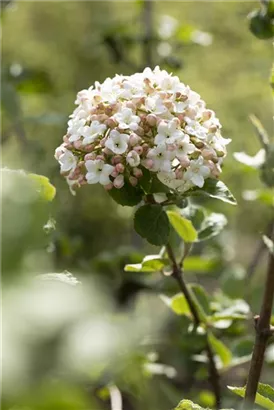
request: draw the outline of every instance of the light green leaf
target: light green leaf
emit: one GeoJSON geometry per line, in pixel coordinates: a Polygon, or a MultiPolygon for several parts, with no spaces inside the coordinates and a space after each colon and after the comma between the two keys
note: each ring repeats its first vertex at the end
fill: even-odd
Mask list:
{"type": "MultiPolygon", "coordinates": [[[[272,387],[268,385],[265,385],[261,383],[259,383],[258,390],[255,399],[255,403],[268,410],[273,410],[274,408],[274,397],[273,395],[274,391],[272,387]]],[[[246,386],[244,387],[240,387],[228,386],[229,391],[230,390],[241,397],[245,397],[246,386]]]]}
{"type": "Polygon", "coordinates": [[[181,293],[179,293],[171,298],[170,305],[172,309],[176,314],[181,315],[190,315],[190,310],[187,302],[185,296],[181,293]]]}
{"type": "Polygon", "coordinates": [[[210,304],[209,297],[205,289],[200,285],[195,283],[196,284],[189,284],[188,286],[189,288],[195,296],[196,300],[197,300],[199,305],[199,309],[202,310],[203,314],[203,316],[207,316],[207,315],[211,314],[210,304]]]}
{"type": "Polygon", "coordinates": [[[205,181],[203,188],[195,188],[187,192],[188,195],[197,196],[207,196],[221,200],[221,201],[235,205],[238,204],[236,200],[225,184],[221,181],[215,179],[209,178],[205,181]]]}
{"type": "Polygon", "coordinates": [[[271,254],[274,255],[274,242],[269,238],[265,235],[263,235],[263,241],[266,246],[271,254]]]}
{"type": "Polygon", "coordinates": [[[39,192],[41,200],[42,199],[47,201],[51,201],[55,198],[56,191],[55,187],[50,183],[48,178],[44,176],[35,174],[28,174],[29,178],[33,180],[35,184],[37,192],[39,192]]]}
{"type": "Polygon", "coordinates": [[[205,218],[199,231],[198,232],[198,236],[197,241],[200,241],[208,239],[215,236],[219,234],[224,227],[225,227],[227,223],[227,219],[226,218],[223,214],[219,213],[212,213],[207,217],[205,218]]]}
{"type": "Polygon", "coordinates": [[[148,242],[154,245],[164,245],[168,242],[170,229],[169,221],[167,216],[161,205],[149,204],[142,206],[136,211],[134,219],[134,227],[137,233],[144,238],[148,240],[148,242]]]}
{"type": "Polygon", "coordinates": [[[186,242],[194,242],[197,238],[197,233],[195,229],[192,224],[192,222],[182,216],[177,212],[173,211],[167,211],[167,214],[170,222],[173,227],[182,239],[186,242]]]}
{"type": "Polygon", "coordinates": [[[168,259],[164,259],[159,255],[149,255],[144,258],[142,262],[137,264],[129,264],[125,266],[124,270],[130,272],[155,272],[160,271],[169,263],[168,259]]]}
{"type": "Polygon", "coordinates": [[[220,359],[224,367],[229,366],[229,365],[231,362],[232,358],[232,354],[231,352],[222,341],[216,338],[212,333],[208,333],[208,338],[209,342],[215,353],[220,359]]]}
{"type": "Polygon", "coordinates": [[[260,149],[255,156],[250,156],[243,152],[236,152],[233,154],[235,159],[239,162],[245,165],[256,169],[261,167],[262,165],[265,161],[265,151],[264,149],[260,149]]]}
{"type": "Polygon", "coordinates": [[[176,407],[174,410],[207,410],[196,404],[189,400],[182,400],[176,407]]]}

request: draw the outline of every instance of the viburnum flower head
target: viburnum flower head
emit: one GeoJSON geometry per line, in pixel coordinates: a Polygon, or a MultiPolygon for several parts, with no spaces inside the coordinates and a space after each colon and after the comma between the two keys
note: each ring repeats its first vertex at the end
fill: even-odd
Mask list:
{"type": "Polygon", "coordinates": [[[67,132],[63,139],[63,143],[56,149],[55,156],[60,164],[61,172],[68,181],[70,188],[74,189],[85,184],[101,184],[108,190],[121,189],[127,185],[144,190],[142,182],[144,176],[157,179],[161,188],[161,183],[173,193],[185,193],[195,187],[202,188],[207,178],[218,178],[221,171],[221,165],[226,154],[226,145],[231,141],[221,136],[221,124],[213,111],[207,108],[200,95],[181,82],[178,77],[156,67],[153,71],[148,67],[141,73],[137,73],[130,76],[117,75],[113,78],[107,78],[102,84],[97,82],[88,89],[79,92],[75,102],[77,106],[68,122],[67,132]]]}

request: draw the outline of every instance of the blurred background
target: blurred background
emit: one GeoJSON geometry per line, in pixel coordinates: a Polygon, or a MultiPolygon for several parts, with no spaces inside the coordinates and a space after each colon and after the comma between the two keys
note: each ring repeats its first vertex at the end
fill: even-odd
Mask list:
{"type": "MultiPolygon", "coordinates": [[[[223,126],[223,135],[232,139],[223,170],[223,179],[238,200],[238,207],[204,200],[202,204],[216,212],[223,212],[228,218],[228,227],[220,236],[194,248],[186,264],[187,281],[202,283],[217,302],[224,305],[231,300],[246,299],[256,313],[260,302],[266,258],[264,253],[253,273],[254,255],[261,250],[260,234],[266,231],[273,215],[273,198],[269,190],[263,187],[257,173],[236,162],[232,154],[235,150],[255,155],[260,146],[249,118],[249,114],[256,114],[270,135],[272,128],[269,76],[273,55],[271,41],[260,41],[249,32],[246,16],[257,6],[256,2],[229,2],[115,1],[62,2],[22,1],[2,2],[2,90],[1,101],[2,123],[2,167],[19,169],[47,176],[57,189],[55,200],[43,208],[24,194],[24,185],[7,174],[3,176],[2,276],[4,300],[4,366],[3,409],[45,409],[106,409],[119,410],[119,394],[123,396],[123,410],[161,410],[173,408],[180,399],[194,397],[201,405],[212,406],[213,398],[208,388],[206,367],[202,360],[192,361],[191,356],[200,354],[202,343],[198,336],[187,335],[188,320],[184,317],[174,317],[159,298],[158,293],[173,294],[177,291],[157,274],[126,273],[122,270],[126,263],[138,263],[147,252],[158,253],[157,249],[147,245],[133,232],[132,221],[133,209],[119,206],[99,187],[84,187],[72,196],[54,158],[54,150],[62,141],[68,117],[73,112],[76,92],[117,73],[129,75],[146,67],[158,65],[176,75],[198,93],[217,114],[223,126]],[[82,284],[69,276],[50,276],[43,280],[37,279],[37,274],[70,271],[82,284]],[[110,407],[114,399],[118,400],[115,407],[110,407]]],[[[250,354],[253,339],[252,328],[237,321],[218,330],[238,361],[222,370],[226,404],[234,405],[234,400],[224,386],[230,383],[244,384],[247,369],[244,358],[250,354]]],[[[271,382],[271,368],[274,362],[274,344],[268,350],[264,379],[271,382]]]]}

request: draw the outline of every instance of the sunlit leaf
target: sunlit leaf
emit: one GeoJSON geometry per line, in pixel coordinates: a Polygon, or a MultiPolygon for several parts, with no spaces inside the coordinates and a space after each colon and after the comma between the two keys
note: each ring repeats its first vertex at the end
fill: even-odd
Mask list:
{"type": "MultiPolygon", "coordinates": [[[[274,389],[270,386],[265,384],[259,383],[258,389],[257,392],[255,399],[255,403],[267,410],[273,410],[274,408],[274,389]]],[[[229,391],[230,390],[241,397],[245,397],[245,395],[246,387],[240,387],[228,386],[229,391]]]]}
{"type": "Polygon", "coordinates": [[[168,259],[163,258],[159,255],[149,255],[144,258],[142,262],[137,264],[129,264],[125,266],[124,270],[130,272],[153,272],[160,271],[169,263],[168,259]]]}
{"type": "Polygon", "coordinates": [[[170,222],[173,227],[182,239],[186,242],[193,242],[195,241],[197,237],[197,233],[191,222],[187,219],[182,216],[177,212],[173,211],[167,211],[167,214],[170,222]]]}

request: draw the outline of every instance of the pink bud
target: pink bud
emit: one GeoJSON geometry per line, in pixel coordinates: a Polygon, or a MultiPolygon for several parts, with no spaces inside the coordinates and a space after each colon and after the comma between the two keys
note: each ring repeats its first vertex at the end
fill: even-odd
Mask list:
{"type": "Polygon", "coordinates": [[[113,118],[108,118],[105,122],[105,123],[108,127],[112,129],[116,127],[117,125],[117,124],[113,118]]]}
{"type": "Polygon", "coordinates": [[[183,156],[180,160],[180,163],[183,168],[187,168],[190,164],[190,161],[188,157],[186,155],[184,158],[183,156]]]}
{"type": "Polygon", "coordinates": [[[98,121],[98,115],[94,114],[93,113],[90,117],[91,121],[98,121]]]}
{"type": "Polygon", "coordinates": [[[104,162],[105,158],[103,155],[97,155],[96,158],[96,160],[103,160],[104,162]]]}
{"type": "Polygon", "coordinates": [[[66,135],[64,136],[63,137],[63,141],[67,143],[69,143],[69,137],[70,136],[66,135]]]}
{"type": "Polygon", "coordinates": [[[155,126],[157,123],[157,118],[155,114],[148,114],[146,118],[147,123],[151,126],[155,126]]]}
{"type": "Polygon", "coordinates": [[[138,183],[138,179],[133,176],[130,176],[129,179],[129,181],[132,186],[136,186],[138,183]]]}
{"type": "Polygon", "coordinates": [[[212,149],[204,149],[202,150],[201,151],[201,155],[202,155],[204,159],[208,160],[212,160],[214,156],[215,158],[216,156],[216,154],[214,150],[212,149]]]}
{"type": "Polygon", "coordinates": [[[134,151],[138,153],[140,156],[143,152],[143,147],[141,146],[135,146],[134,149],[134,151]]]}
{"type": "Polygon", "coordinates": [[[133,132],[130,136],[129,142],[131,146],[134,146],[138,144],[141,140],[141,138],[137,135],[134,133],[133,132]]]}
{"type": "Polygon", "coordinates": [[[98,116],[98,121],[103,122],[108,119],[108,116],[105,114],[101,114],[99,115],[98,116]]]}
{"type": "Polygon", "coordinates": [[[121,162],[122,161],[122,157],[118,155],[117,155],[113,157],[112,157],[111,161],[113,165],[115,165],[121,162]]]}
{"type": "Polygon", "coordinates": [[[81,149],[82,147],[82,141],[80,140],[78,140],[73,143],[73,144],[76,149],[81,149]]]}
{"type": "Polygon", "coordinates": [[[133,168],[133,175],[137,178],[141,178],[143,175],[143,173],[141,169],[137,168],[133,168]]]}
{"type": "Polygon", "coordinates": [[[122,188],[124,184],[124,176],[120,174],[120,175],[117,176],[114,180],[113,185],[118,189],[122,188]]]}
{"type": "Polygon", "coordinates": [[[94,150],[94,145],[92,144],[88,144],[84,146],[83,149],[88,152],[90,152],[94,150]]]}
{"type": "Polygon", "coordinates": [[[182,179],[183,177],[183,173],[181,169],[176,169],[175,174],[177,179],[182,179]]]}
{"type": "Polygon", "coordinates": [[[144,131],[142,127],[141,129],[140,125],[135,132],[137,135],[142,136],[144,135],[144,131]]]}
{"type": "Polygon", "coordinates": [[[168,151],[173,151],[177,148],[175,144],[168,144],[168,149],[167,147],[168,151]]]}
{"type": "Polygon", "coordinates": [[[126,104],[126,107],[131,109],[134,110],[135,110],[135,106],[132,101],[128,101],[126,104]]]}
{"type": "Polygon", "coordinates": [[[117,170],[113,170],[111,174],[112,177],[116,178],[118,175],[119,174],[117,170]]]}
{"type": "Polygon", "coordinates": [[[103,153],[107,155],[111,155],[112,153],[112,152],[109,148],[105,147],[103,150],[103,153]]]}
{"type": "Polygon", "coordinates": [[[145,154],[147,153],[149,149],[149,145],[146,143],[142,145],[144,155],[145,154]]]}
{"type": "Polygon", "coordinates": [[[149,169],[153,168],[154,164],[154,161],[151,159],[145,159],[143,163],[146,168],[149,169]]]}
{"type": "Polygon", "coordinates": [[[108,183],[110,184],[104,185],[104,189],[107,190],[111,190],[113,188],[113,184],[112,183],[108,183]]]}
{"type": "Polygon", "coordinates": [[[123,173],[125,168],[123,164],[119,163],[115,166],[116,171],[119,173],[123,173]]]}
{"type": "Polygon", "coordinates": [[[106,138],[103,138],[100,142],[101,147],[104,147],[105,146],[106,138]]]}
{"type": "Polygon", "coordinates": [[[96,156],[95,153],[89,153],[85,155],[84,159],[85,161],[90,160],[95,160],[96,156]]]}

